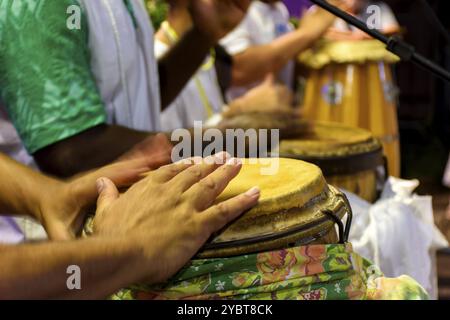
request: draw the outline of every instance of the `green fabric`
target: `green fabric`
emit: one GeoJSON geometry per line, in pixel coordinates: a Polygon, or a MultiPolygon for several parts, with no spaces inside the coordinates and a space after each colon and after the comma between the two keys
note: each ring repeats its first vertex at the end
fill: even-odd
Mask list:
{"type": "Polygon", "coordinates": [[[193,260],[166,284],[155,286],[141,285],[122,290],[113,296],[112,299],[124,300],[131,299],[190,299],[277,300],[324,300],[401,299],[410,300],[427,299],[428,295],[422,287],[411,278],[404,276],[394,279],[385,278],[378,268],[354,252],[350,244],[345,245],[312,245],[221,259],[211,259],[193,260]]]}
{"type": "Polygon", "coordinates": [[[66,23],[69,16],[66,11],[70,5],[79,5],[76,0],[0,0],[0,90],[1,98],[27,149],[31,153],[93,127],[106,121],[105,109],[90,69],[90,59],[88,45],[88,32],[87,19],[84,14],[81,19],[81,30],[70,30],[66,23]]]}
{"type": "Polygon", "coordinates": [[[131,0],[123,0],[127,9],[129,12],[133,22],[135,28],[138,28],[138,25],[134,11],[134,9],[130,1],[131,0]]]}
{"type": "Polygon", "coordinates": [[[168,14],[169,8],[169,4],[165,1],[167,0],[145,0],[148,13],[152,22],[154,29],[157,30],[159,29],[163,21],[166,20],[168,14]]]}

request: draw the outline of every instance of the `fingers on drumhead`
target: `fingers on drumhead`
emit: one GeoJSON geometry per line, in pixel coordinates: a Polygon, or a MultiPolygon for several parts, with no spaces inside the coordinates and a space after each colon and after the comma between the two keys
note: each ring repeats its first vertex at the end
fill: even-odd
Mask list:
{"type": "Polygon", "coordinates": [[[260,196],[260,190],[258,187],[254,187],[245,193],[215,205],[204,212],[200,217],[204,220],[203,222],[210,227],[211,233],[215,232],[219,230],[240,216],[241,214],[250,209],[257,204],[260,196]]]}
{"type": "MultiPolygon", "coordinates": [[[[182,173],[172,179],[171,183],[173,183],[174,187],[174,192],[182,193],[194,186],[199,182],[208,179],[215,170],[224,164],[224,158],[226,155],[222,154],[216,158],[212,157],[209,159],[202,159],[201,164],[193,165],[182,173]]],[[[201,193],[203,191],[199,190],[197,191],[201,193]]],[[[199,196],[203,196],[200,193],[199,196]]]]}
{"type": "Polygon", "coordinates": [[[194,157],[183,159],[177,162],[177,163],[196,164],[194,165],[207,164],[211,164],[222,165],[226,163],[231,157],[231,155],[227,152],[223,151],[214,155],[203,158],[201,157],[194,157]]]}
{"type": "Polygon", "coordinates": [[[235,178],[239,173],[242,167],[242,163],[240,159],[234,158],[230,158],[225,164],[204,178],[197,184],[192,186],[188,191],[188,195],[190,195],[194,201],[195,207],[199,210],[204,210],[210,206],[223,191],[233,178],[235,178]]]}
{"type": "Polygon", "coordinates": [[[182,172],[194,166],[194,164],[190,162],[178,162],[176,163],[164,166],[160,168],[152,173],[151,178],[152,179],[157,182],[163,183],[167,182],[171,180],[182,172]]]}

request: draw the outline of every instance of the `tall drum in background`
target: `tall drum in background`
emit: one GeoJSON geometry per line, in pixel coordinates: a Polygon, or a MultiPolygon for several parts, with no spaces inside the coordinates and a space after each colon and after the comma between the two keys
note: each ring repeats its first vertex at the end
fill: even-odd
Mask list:
{"type": "Polygon", "coordinates": [[[303,112],[305,118],[312,120],[337,122],[351,126],[367,129],[378,139],[382,142],[384,153],[388,160],[389,175],[400,176],[400,164],[399,135],[396,106],[397,90],[392,77],[391,64],[396,62],[397,58],[386,50],[381,42],[375,40],[339,41],[323,40],[312,49],[300,55],[300,62],[309,69],[304,95],[303,112]]]}

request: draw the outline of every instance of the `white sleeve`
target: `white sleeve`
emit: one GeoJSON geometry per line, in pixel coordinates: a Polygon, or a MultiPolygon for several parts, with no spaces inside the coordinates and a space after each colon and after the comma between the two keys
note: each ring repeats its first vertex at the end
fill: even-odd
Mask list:
{"type": "Polygon", "coordinates": [[[226,36],[220,40],[220,44],[225,48],[230,55],[235,55],[240,53],[246,50],[252,46],[251,35],[251,31],[249,27],[249,21],[248,16],[232,31],[226,36]]]}
{"type": "Polygon", "coordinates": [[[379,4],[381,8],[381,11],[382,30],[395,26],[398,28],[399,24],[391,8],[386,4],[382,2],[379,4]]]}
{"type": "Polygon", "coordinates": [[[156,59],[160,59],[169,49],[169,48],[167,45],[155,38],[154,45],[154,51],[156,59]]]}

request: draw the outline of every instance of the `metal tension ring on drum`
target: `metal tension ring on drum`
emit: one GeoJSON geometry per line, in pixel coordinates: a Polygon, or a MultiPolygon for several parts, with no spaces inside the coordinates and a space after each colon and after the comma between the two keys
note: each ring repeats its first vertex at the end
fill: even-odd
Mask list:
{"type": "Polygon", "coordinates": [[[349,204],[348,200],[345,195],[337,195],[342,198],[348,209],[347,216],[347,218],[345,228],[342,221],[339,216],[338,216],[332,211],[328,209],[324,210],[322,210],[322,213],[326,215],[332,219],[338,226],[339,234],[339,242],[340,244],[344,244],[348,242],[351,226],[353,215],[352,210],[349,204]]]}

